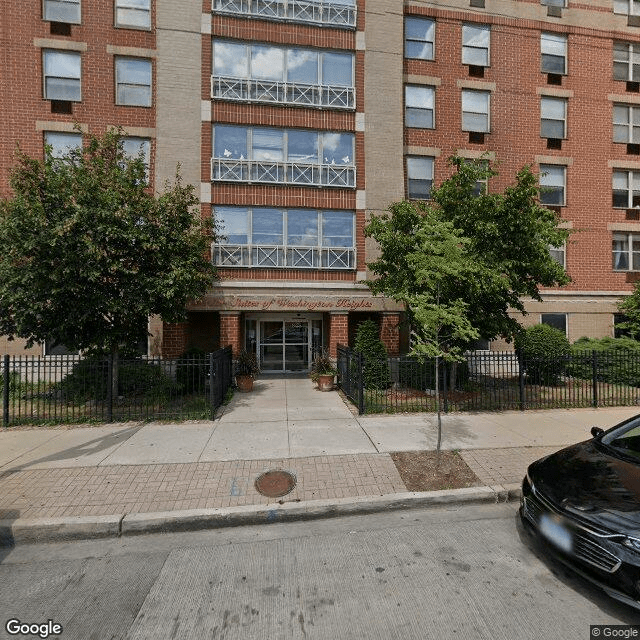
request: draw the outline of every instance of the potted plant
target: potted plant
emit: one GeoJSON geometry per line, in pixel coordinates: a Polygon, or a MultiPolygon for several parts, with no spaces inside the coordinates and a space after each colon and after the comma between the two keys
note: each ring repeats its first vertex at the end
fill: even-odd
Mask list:
{"type": "Polygon", "coordinates": [[[254,379],[260,372],[255,353],[244,350],[238,356],[235,366],[236,383],[239,391],[244,392],[252,391],[254,379]]]}
{"type": "Polygon", "coordinates": [[[317,383],[318,387],[321,391],[331,391],[334,387],[334,379],[338,372],[326,350],[323,350],[314,357],[311,370],[311,377],[313,381],[317,383]]]}

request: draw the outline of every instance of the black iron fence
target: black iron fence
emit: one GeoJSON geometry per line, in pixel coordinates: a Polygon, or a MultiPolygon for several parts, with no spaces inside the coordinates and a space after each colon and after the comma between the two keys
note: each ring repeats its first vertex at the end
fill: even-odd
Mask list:
{"type": "Polygon", "coordinates": [[[112,357],[98,358],[84,358],[76,356],[51,356],[47,357],[3,356],[0,374],[0,392],[3,426],[22,424],[97,422],[162,419],[213,419],[217,408],[222,404],[232,383],[232,349],[228,347],[212,353],[173,359],[140,358],[135,360],[121,359],[115,365],[112,357]]]}
{"type": "MultiPolygon", "coordinates": [[[[455,363],[439,362],[439,398],[442,411],[454,411],[565,408],[640,405],[640,352],[622,351],[606,353],[586,351],[552,359],[525,360],[513,352],[467,352],[464,361],[455,363]]],[[[345,394],[358,408],[360,413],[382,413],[436,411],[435,376],[435,360],[420,360],[407,356],[367,362],[363,356],[342,345],[338,350],[339,384],[345,394]]]]}

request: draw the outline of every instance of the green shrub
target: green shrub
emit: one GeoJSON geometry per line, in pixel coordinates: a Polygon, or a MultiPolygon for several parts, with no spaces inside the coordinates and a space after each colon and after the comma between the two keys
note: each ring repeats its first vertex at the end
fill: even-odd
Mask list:
{"type": "Polygon", "coordinates": [[[534,384],[557,385],[567,366],[567,357],[570,351],[570,344],[564,333],[546,324],[540,324],[523,329],[515,338],[515,348],[527,375],[527,381],[534,384]]]}
{"type": "MultiPolygon", "coordinates": [[[[9,373],[9,394],[15,393],[20,391],[22,384],[19,373],[13,371],[9,373]]],[[[4,374],[0,374],[0,397],[4,391],[4,374]]]]}
{"type": "MultiPolygon", "coordinates": [[[[167,395],[176,388],[176,383],[163,370],[159,365],[150,363],[142,360],[122,361],[118,369],[118,395],[129,397],[161,397],[167,395]]],[[[70,373],[56,386],[69,400],[84,401],[95,399],[106,399],[108,394],[109,362],[107,358],[89,357],[77,362],[70,373]]]]}
{"type": "Polygon", "coordinates": [[[571,362],[568,371],[572,376],[583,379],[593,379],[593,359],[595,351],[597,369],[597,380],[604,382],[636,386],[640,386],[640,342],[627,337],[614,338],[610,337],[598,338],[581,338],[571,345],[571,362]]]}
{"type": "Polygon", "coordinates": [[[369,319],[359,323],[354,344],[354,350],[362,354],[364,359],[364,387],[367,389],[387,389],[390,385],[390,372],[387,352],[385,347],[379,336],[379,332],[376,324],[373,320],[369,319]]]}
{"type": "MultiPolygon", "coordinates": [[[[420,361],[414,358],[407,357],[400,360],[398,370],[398,381],[401,387],[422,390],[435,389],[435,363],[432,359],[420,361]]],[[[444,389],[444,380],[445,370],[447,376],[446,385],[449,392],[453,369],[455,369],[454,389],[463,389],[469,384],[470,372],[468,363],[464,361],[454,363],[441,361],[440,368],[440,389],[444,389]]]]}

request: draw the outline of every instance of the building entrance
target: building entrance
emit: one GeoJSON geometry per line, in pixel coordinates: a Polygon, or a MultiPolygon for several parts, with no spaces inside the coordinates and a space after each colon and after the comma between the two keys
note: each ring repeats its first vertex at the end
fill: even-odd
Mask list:
{"type": "Polygon", "coordinates": [[[276,317],[272,316],[248,317],[246,321],[245,333],[246,349],[256,354],[262,372],[300,372],[309,370],[315,353],[322,348],[322,319],[305,316],[276,317]]]}

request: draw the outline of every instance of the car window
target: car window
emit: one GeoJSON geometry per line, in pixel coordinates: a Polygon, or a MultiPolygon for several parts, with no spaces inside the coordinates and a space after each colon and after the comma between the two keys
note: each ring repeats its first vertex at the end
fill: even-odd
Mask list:
{"type": "Polygon", "coordinates": [[[640,457],[640,423],[634,422],[619,430],[615,430],[609,433],[602,438],[603,443],[613,448],[635,456],[640,457]]]}

